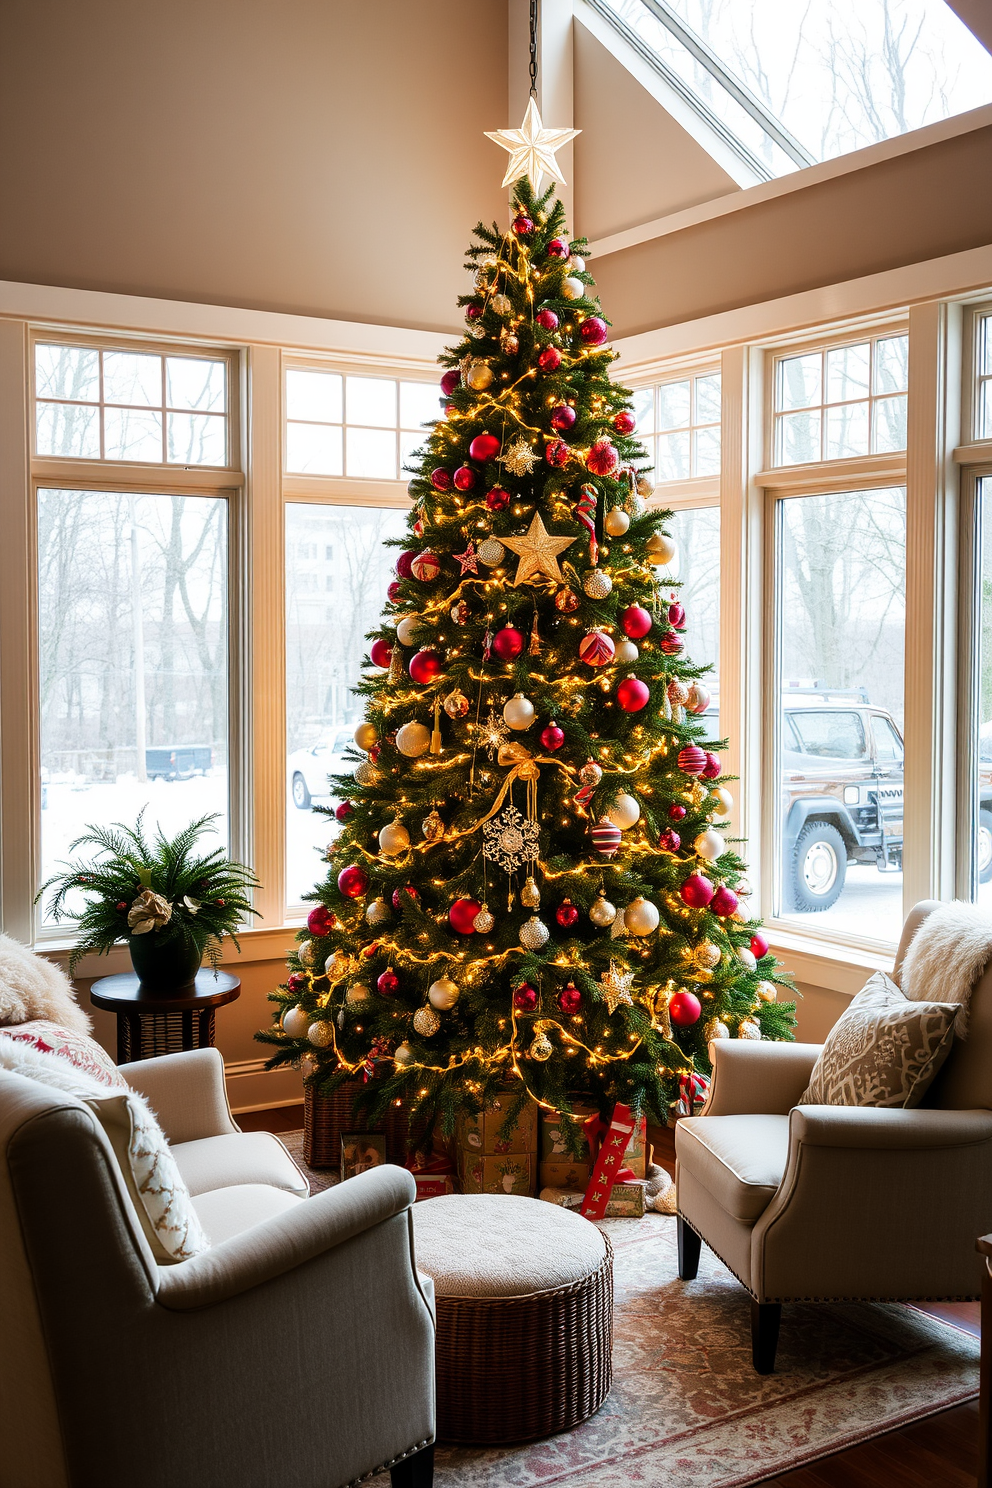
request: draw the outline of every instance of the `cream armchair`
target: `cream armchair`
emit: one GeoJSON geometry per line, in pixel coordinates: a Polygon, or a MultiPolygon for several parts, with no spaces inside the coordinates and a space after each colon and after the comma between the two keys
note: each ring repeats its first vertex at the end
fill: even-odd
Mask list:
{"type": "Polygon", "coordinates": [[[158,1266],[146,1242],[111,1147],[89,1109],[66,1094],[0,1070],[0,1485],[10,1488],[252,1488],[338,1488],[389,1468],[395,1488],[427,1488],[432,1479],[434,1420],[434,1338],[431,1284],[415,1271],[412,1230],[413,1177],[400,1168],[383,1166],[311,1198],[304,1179],[276,1139],[239,1132],[227,1108],[220,1055],[204,1049],[122,1069],[156,1108],[213,1245],[185,1263],[158,1266]]]}
{"type": "MultiPolygon", "coordinates": [[[[773,1371],[782,1304],[791,1301],[973,1299],[981,1294],[982,1269],[973,1238],[992,1229],[992,970],[987,969],[972,995],[969,1039],[956,1044],[921,1108],[910,1111],[798,1104],[821,1046],[737,1041],[713,1042],[713,1083],[702,1115],[680,1121],[676,1130],[679,1274],[686,1281],[696,1277],[702,1240],[718,1255],[750,1294],[753,1362],[759,1374],[773,1371]]],[[[896,980],[912,933],[937,904],[924,900],[909,914],[896,958],[896,980]]]]}

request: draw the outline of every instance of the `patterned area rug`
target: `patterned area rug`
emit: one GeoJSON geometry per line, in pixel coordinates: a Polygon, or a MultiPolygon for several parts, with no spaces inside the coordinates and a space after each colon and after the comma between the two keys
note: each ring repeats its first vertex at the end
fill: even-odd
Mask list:
{"type": "MultiPolygon", "coordinates": [[[[616,1306],[613,1391],[597,1415],[573,1431],[532,1445],[495,1450],[439,1446],[436,1476],[437,1488],[631,1488],[742,1488],[976,1396],[979,1340],[908,1306],[888,1304],[791,1305],[784,1308],[776,1374],[760,1378],[751,1368],[748,1298],[736,1281],[704,1246],[698,1279],[690,1284],[677,1280],[675,1219],[652,1214],[641,1220],[604,1221],[615,1251],[616,1306]]],[[[282,1137],[294,1155],[302,1159],[302,1133],[282,1137]]],[[[331,1174],[312,1172],[314,1186],[327,1187],[331,1174]]]]}

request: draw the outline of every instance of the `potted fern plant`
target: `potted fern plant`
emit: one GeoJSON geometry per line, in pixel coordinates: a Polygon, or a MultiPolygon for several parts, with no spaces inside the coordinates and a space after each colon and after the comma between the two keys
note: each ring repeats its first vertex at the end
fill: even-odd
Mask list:
{"type": "Polygon", "coordinates": [[[69,861],[39,889],[38,899],[51,889],[56,890],[49,912],[54,919],[75,918],[79,937],[69,957],[70,976],[84,954],[107,954],[114,945],[127,941],[133,966],[145,992],[175,993],[191,985],[204,958],[217,970],[223,937],[227,934],[240,951],[236,931],[249,915],[257,915],[248,895],[259,884],[251,869],[229,858],[221,847],[205,854],[194,850],[200,838],[206,833],[217,814],[201,817],[169,840],[158,827],[150,841],[144,832],[142,811],[133,828],[117,822],[106,828],[92,825],[70,845],[70,853],[86,847],[98,850],[91,861],[69,861]],[[87,902],[81,915],[65,905],[71,891],[80,891],[87,902]]]}

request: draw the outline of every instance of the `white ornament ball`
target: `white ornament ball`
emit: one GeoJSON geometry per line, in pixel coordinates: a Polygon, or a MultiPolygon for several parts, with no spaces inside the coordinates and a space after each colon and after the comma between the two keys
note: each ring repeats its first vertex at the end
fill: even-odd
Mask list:
{"type": "Polygon", "coordinates": [[[617,537],[625,534],[630,525],[630,517],[622,508],[616,507],[608,511],[604,520],[605,531],[611,536],[617,537]]]}
{"type": "Polygon", "coordinates": [[[367,1001],[371,996],[370,988],[365,984],[359,982],[354,984],[347,989],[345,996],[346,1003],[350,1005],[355,1005],[367,1001]]]}
{"type": "Polygon", "coordinates": [[[735,887],[735,891],[739,899],[750,897],[753,891],[749,882],[745,880],[741,880],[735,887]]]}
{"type": "Polygon", "coordinates": [[[518,693],[505,704],[503,711],[503,716],[506,723],[513,729],[519,731],[526,730],[533,724],[536,714],[534,706],[524,694],[518,693]]]}
{"type": "Polygon", "coordinates": [[[408,831],[401,821],[395,820],[382,828],[378,835],[378,840],[381,851],[388,856],[395,856],[401,854],[408,848],[410,841],[410,836],[408,831]]]}
{"type": "Polygon", "coordinates": [[[750,1040],[760,1040],[762,1036],[759,1024],[751,1019],[747,1019],[740,1023],[737,1037],[750,1040]]]}
{"type": "Polygon", "coordinates": [[[431,1037],[437,1032],[441,1025],[441,1021],[436,1012],[430,1007],[425,1007],[418,1008],[414,1013],[412,1021],[415,1031],[423,1037],[431,1037]]]}
{"type": "Polygon", "coordinates": [[[639,895],[624,909],[624,924],[629,933],[639,936],[647,936],[657,929],[660,922],[660,914],[655,904],[639,895]]]}
{"type": "Polygon", "coordinates": [[[375,927],[387,923],[391,917],[389,906],[383,898],[379,897],[371,902],[367,907],[365,914],[368,925],[375,927]]]}
{"type": "Polygon", "coordinates": [[[307,1038],[311,1045],[318,1048],[325,1048],[333,1042],[333,1030],[329,1023],[317,1021],[311,1024],[307,1032],[307,1038]]]}
{"type": "Polygon", "coordinates": [[[599,568],[595,568],[587,572],[583,580],[583,590],[588,597],[595,599],[605,599],[612,591],[612,580],[609,575],[599,568]]]}
{"type": "Polygon", "coordinates": [[[723,787],[717,787],[711,793],[711,798],[719,809],[713,814],[716,820],[728,820],[734,805],[734,799],[731,793],[723,787]]]}
{"type": "Polygon", "coordinates": [[[309,1077],[315,1073],[319,1066],[317,1060],[309,1053],[304,1053],[300,1058],[299,1065],[300,1071],[305,1079],[309,1077]]]}
{"type": "Polygon", "coordinates": [[[487,934],[493,929],[495,922],[494,917],[489,909],[487,904],[484,903],[473,920],[473,927],[475,931],[481,934],[487,934]]]}
{"type": "Polygon", "coordinates": [[[589,910],[589,917],[593,924],[599,928],[607,928],[615,921],[617,913],[615,906],[609,902],[601,892],[593,903],[589,910]]]}
{"type": "Polygon", "coordinates": [[[401,1066],[405,1066],[413,1062],[415,1058],[415,1053],[412,1047],[404,1040],[396,1049],[393,1056],[396,1063],[401,1066]]]}
{"type": "Polygon", "coordinates": [[[637,823],[641,815],[639,803],[634,797],[628,794],[621,794],[608,809],[606,814],[609,820],[622,831],[628,830],[637,823]]]}
{"type": "Polygon", "coordinates": [[[582,297],[585,293],[585,287],[584,282],[572,276],[568,276],[563,279],[561,286],[561,294],[563,298],[571,300],[576,300],[582,297]]]}
{"type": "Polygon", "coordinates": [[[640,653],[637,645],[631,640],[626,638],[615,645],[614,662],[620,665],[629,665],[638,659],[640,653]]]}
{"type": "Polygon", "coordinates": [[[325,975],[331,979],[339,978],[347,974],[352,965],[350,953],[338,950],[334,952],[325,960],[324,967],[325,975]]]}
{"type": "Polygon", "coordinates": [[[697,945],[693,953],[693,959],[697,965],[705,969],[711,969],[718,965],[721,959],[721,952],[719,947],[712,942],[704,940],[697,945]]]}
{"type": "Polygon", "coordinates": [[[696,837],[693,844],[695,852],[702,858],[710,862],[714,862],[726,851],[727,845],[725,839],[721,833],[708,828],[696,837]]]}
{"type": "Polygon", "coordinates": [[[397,639],[402,645],[409,646],[414,644],[415,635],[420,623],[420,617],[414,613],[401,618],[397,625],[396,630],[397,639]]]}
{"type": "Polygon", "coordinates": [[[312,1016],[297,1005],[287,1009],[282,1018],[282,1026],[287,1035],[293,1038],[301,1038],[306,1036],[312,1016]]]}
{"type": "Polygon", "coordinates": [[[756,970],[757,962],[755,956],[749,947],[738,947],[736,953],[738,958],[742,964],[747,970],[752,971],[756,970]]]}
{"type": "Polygon", "coordinates": [[[421,722],[413,721],[402,726],[398,731],[396,737],[396,744],[399,751],[406,757],[415,758],[420,756],[428,750],[430,743],[430,732],[421,722]]]}
{"type": "Polygon", "coordinates": [[[541,949],[546,943],[549,937],[548,927],[534,914],[521,927],[519,933],[520,942],[524,949],[533,951],[541,949]]]}
{"type": "Polygon", "coordinates": [[[708,1042],[717,1039],[726,1039],[730,1037],[730,1031],[727,1025],[720,1020],[715,1019],[706,1025],[705,1034],[708,1042]]]}
{"type": "Polygon", "coordinates": [[[315,961],[316,949],[312,941],[306,940],[298,945],[297,954],[298,958],[302,965],[307,966],[313,966],[315,961]]]}
{"type": "Polygon", "coordinates": [[[664,565],[670,563],[676,552],[676,544],[670,537],[662,533],[654,533],[647,543],[647,550],[650,562],[654,565],[664,565]]]}
{"type": "Polygon", "coordinates": [[[355,744],[364,751],[372,749],[377,741],[377,732],[374,725],[366,720],[359,724],[355,730],[354,737],[355,744]]]}
{"type": "Polygon", "coordinates": [[[457,984],[449,978],[441,978],[430,985],[428,992],[428,998],[433,1008],[442,1011],[450,1010],[458,1001],[460,994],[460,990],[457,984]]]}
{"type": "Polygon", "coordinates": [[[765,1001],[771,1002],[777,1000],[777,990],[774,983],[766,980],[761,980],[758,984],[755,990],[758,998],[765,1001]]]}
{"type": "Polygon", "coordinates": [[[580,255],[572,254],[567,261],[567,266],[573,274],[581,273],[585,271],[585,261],[580,255]]]}

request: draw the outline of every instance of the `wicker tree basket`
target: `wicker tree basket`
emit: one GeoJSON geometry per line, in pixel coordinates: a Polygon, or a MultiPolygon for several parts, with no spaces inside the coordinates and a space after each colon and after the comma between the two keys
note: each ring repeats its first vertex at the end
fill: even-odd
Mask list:
{"type": "Polygon", "coordinates": [[[391,1105],[383,1119],[373,1123],[367,1116],[357,1117],[353,1114],[354,1099],[366,1088],[361,1080],[355,1079],[344,1083],[330,1095],[322,1095],[309,1085],[305,1086],[304,1117],[304,1160],[312,1168],[339,1168],[341,1161],[341,1135],[359,1130],[384,1134],[386,1139],[386,1156],[388,1162],[405,1165],[408,1159],[411,1142],[407,1107],[402,1102],[391,1105]]]}

